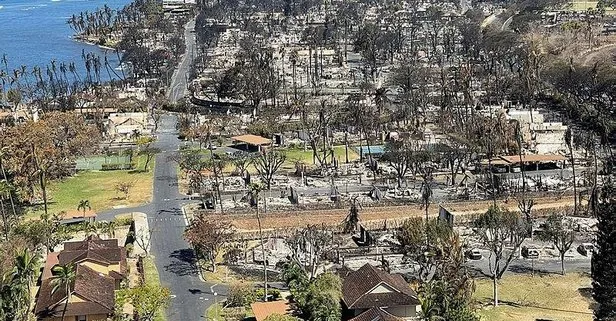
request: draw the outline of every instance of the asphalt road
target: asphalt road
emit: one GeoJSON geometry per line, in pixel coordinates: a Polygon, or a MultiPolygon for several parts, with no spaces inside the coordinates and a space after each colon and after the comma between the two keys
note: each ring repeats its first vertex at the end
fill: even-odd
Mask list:
{"type": "MultiPolygon", "coordinates": [[[[557,274],[561,273],[561,263],[559,258],[546,255],[543,255],[539,258],[534,260],[523,258],[516,258],[511,263],[505,274],[520,273],[553,274],[557,274]]],[[[590,273],[591,258],[582,256],[577,254],[572,258],[566,257],[565,260],[565,268],[567,272],[577,272],[590,273]]],[[[472,268],[477,276],[483,276],[487,277],[490,275],[489,264],[489,251],[485,250],[481,250],[483,258],[479,260],[468,260],[467,265],[472,268]]]]}
{"type": "Polygon", "coordinates": [[[167,157],[176,151],[180,143],[175,128],[177,118],[173,115],[164,115],[160,124],[156,145],[161,151],[156,158],[154,173],[153,199],[152,203],[138,207],[112,210],[99,214],[98,220],[110,220],[117,214],[129,212],[142,212],[147,214],[149,226],[152,231],[151,238],[151,253],[155,258],[155,263],[158,269],[162,285],[169,288],[172,294],[171,306],[168,310],[168,321],[174,321],[184,320],[191,321],[204,320],[206,309],[215,302],[214,291],[222,296],[226,295],[226,287],[206,282],[200,279],[193,249],[189,245],[182,236],[187,223],[180,208],[188,202],[185,196],[181,195],[178,190],[177,165],[167,157]]]}
{"type": "Polygon", "coordinates": [[[185,97],[187,86],[187,79],[190,67],[194,58],[194,54],[196,45],[195,38],[195,34],[193,33],[195,25],[195,20],[194,18],[185,25],[185,34],[184,32],[186,48],[185,52],[180,63],[173,74],[171,84],[169,88],[168,95],[169,100],[174,103],[185,97]]]}

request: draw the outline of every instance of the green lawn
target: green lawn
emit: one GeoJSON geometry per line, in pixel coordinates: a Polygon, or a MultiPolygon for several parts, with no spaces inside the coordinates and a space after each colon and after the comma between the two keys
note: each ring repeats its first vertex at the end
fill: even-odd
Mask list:
{"type": "Polygon", "coordinates": [[[224,318],[222,312],[222,307],[220,303],[219,303],[211,305],[207,310],[206,313],[206,319],[209,320],[215,321],[216,320],[224,320],[224,318]]]}
{"type": "MultiPolygon", "coordinates": [[[[143,259],[144,279],[147,284],[156,285],[160,286],[159,274],[155,265],[153,256],[148,256],[143,259]]],[[[153,321],[166,321],[166,314],[162,307],[155,317],[153,321]]]]}
{"type": "MultiPolygon", "coordinates": [[[[152,160],[148,166],[150,170],[147,172],[142,172],[145,164],[145,158],[139,157],[137,164],[137,170],[131,171],[85,171],[79,172],[74,176],[58,181],[51,182],[48,189],[49,207],[49,213],[58,213],[62,211],[76,210],[80,200],[89,200],[92,210],[96,212],[112,208],[115,206],[135,206],[150,201],[152,193],[154,160],[152,160]],[[134,182],[134,185],[129,193],[128,199],[123,199],[123,195],[117,193],[114,188],[118,182],[134,182]]],[[[43,211],[42,206],[38,206],[28,212],[28,217],[33,218],[38,217],[43,211]]]]}
{"type": "Polygon", "coordinates": [[[487,279],[476,280],[476,286],[475,299],[485,307],[479,311],[482,321],[503,321],[507,320],[530,321],[541,319],[565,321],[593,321],[593,314],[590,308],[591,300],[582,294],[589,293],[591,280],[587,275],[571,272],[565,276],[557,275],[550,275],[544,276],[523,274],[507,275],[499,282],[499,306],[495,308],[491,306],[492,298],[492,281],[487,279]]]}
{"type": "MultiPolygon", "coordinates": [[[[577,11],[579,12],[588,10],[589,8],[594,9],[598,6],[597,5],[598,1],[593,1],[573,0],[575,1],[571,1],[566,7],[565,10],[577,11]]],[[[608,15],[613,15],[616,13],[613,9],[608,7],[604,12],[608,15]]]]}
{"type": "MultiPolygon", "coordinates": [[[[283,150],[287,158],[287,163],[293,164],[297,161],[301,161],[307,164],[313,164],[313,151],[309,148],[305,151],[302,149],[285,149],[283,150]]],[[[334,157],[342,163],[344,163],[346,159],[345,150],[345,146],[334,146],[334,157]]],[[[349,146],[348,150],[349,156],[349,161],[353,161],[359,159],[359,154],[356,152],[349,146]]]]}

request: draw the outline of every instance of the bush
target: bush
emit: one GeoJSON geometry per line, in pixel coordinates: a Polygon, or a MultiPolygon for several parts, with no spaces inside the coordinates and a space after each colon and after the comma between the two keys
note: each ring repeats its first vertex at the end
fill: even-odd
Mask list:
{"type": "Polygon", "coordinates": [[[270,315],[264,320],[267,321],[301,321],[298,318],[290,315],[283,315],[276,313],[270,315]]]}
{"type": "Polygon", "coordinates": [[[133,164],[123,163],[111,163],[107,164],[102,164],[101,166],[101,170],[104,171],[123,170],[129,170],[133,168],[133,164]]]}
{"type": "Polygon", "coordinates": [[[230,286],[228,295],[227,300],[227,306],[233,307],[237,307],[248,306],[252,303],[256,301],[255,293],[251,284],[246,283],[242,282],[236,282],[230,286]]]}
{"type": "MultiPolygon", "coordinates": [[[[281,296],[281,294],[279,290],[277,289],[269,288],[268,291],[268,301],[271,300],[276,300],[280,298],[281,296]]],[[[264,294],[264,289],[262,288],[260,288],[256,290],[255,293],[256,298],[260,299],[263,298],[264,294]]]]}
{"type": "Polygon", "coordinates": [[[128,216],[123,216],[125,217],[118,217],[114,219],[114,220],[118,227],[119,226],[128,226],[132,225],[133,221],[132,217],[128,216]]]}

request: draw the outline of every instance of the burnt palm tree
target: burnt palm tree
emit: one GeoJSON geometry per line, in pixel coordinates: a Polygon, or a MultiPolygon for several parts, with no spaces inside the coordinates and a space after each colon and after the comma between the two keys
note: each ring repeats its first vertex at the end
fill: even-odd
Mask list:
{"type": "Polygon", "coordinates": [[[259,198],[260,194],[263,189],[262,185],[256,183],[252,183],[249,187],[250,194],[256,205],[256,214],[258,225],[259,236],[260,240],[262,255],[263,264],[264,282],[264,301],[267,302],[267,292],[268,294],[267,287],[267,264],[265,248],[264,244],[259,211],[259,198]]]}

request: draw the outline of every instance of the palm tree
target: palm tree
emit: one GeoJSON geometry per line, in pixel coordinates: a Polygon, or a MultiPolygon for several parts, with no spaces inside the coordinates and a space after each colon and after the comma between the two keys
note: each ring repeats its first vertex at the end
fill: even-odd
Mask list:
{"type": "Polygon", "coordinates": [[[71,297],[71,288],[74,283],[76,278],[76,274],[74,265],[57,265],[52,268],[53,275],[52,280],[53,287],[51,293],[52,297],[58,290],[64,291],[66,294],[66,299],[63,310],[61,319],[59,320],[64,320],[64,318],[67,308],[69,302],[71,297]]]}
{"type": "Polygon", "coordinates": [[[264,244],[260,218],[259,211],[259,193],[263,190],[263,186],[256,183],[252,183],[249,187],[250,194],[255,201],[256,205],[256,214],[258,225],[259,235],[261,247],[263,264],[264,282],[264,302],[267,302],[267,271],[266,254],[264,244]]]}
{"type": "Polygon", "coordinates": [[[85,215],[87,210],[91,210],[91,206],[90,205],[89,200],[80,200],[78,205],[77,208],[78,211],[81,210],[83,211],[83,216],[85,219],[85,215]]]}
{"type": "Polygon", "coordinates": [[[31,287],[36,277],[39,266],[39,256],[36,254],[33,255],[26,247],[21,253],[16,256],[14,268],[12,274],[13,283],[23,286],[27,295],[23,296],[25,302],[21,303],[27,308],[23,310],[24,315],[22,319],[26,319],[28,311],[30,311],[31,293],[31,287]]]}
{"type": "Polygon", "coordinates": [[[108,222],[101,222],[101,232],[106,234],[108,238],[114,238],[115,236],[115,231],[117,227],[117,222],[115,221],[110,221],[108,222]]]}

